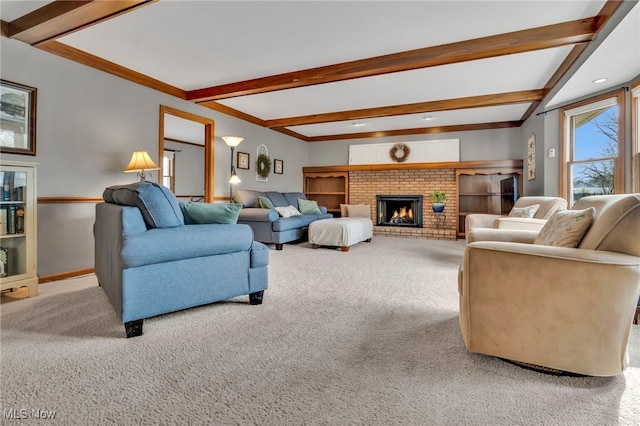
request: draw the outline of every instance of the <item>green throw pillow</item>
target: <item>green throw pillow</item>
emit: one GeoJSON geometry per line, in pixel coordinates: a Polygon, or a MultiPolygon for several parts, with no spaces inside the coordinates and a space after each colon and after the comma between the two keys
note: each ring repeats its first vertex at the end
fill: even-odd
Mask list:
{"type": "Polygon", "coordinates": [[[266,208],[271,210],[275,210],[275,208],[273,204],[268,198],[262,196],[258,198],[259,202],[259,204],[262,208],[266,208]]]}
{"type": "Polygon", "coordinates": [[[181,202],[179,204],[185,220],[185,224],[236,224],[243,205],[240,204],[214,204],[194,202],[181,202]]]}
{"type": "Polygon", "coordinates": [[[322,213],[318,206],[317,201],[311,200],[302,199],[298,199],[299,211],[304,215],[321,215],[322,213]]]}

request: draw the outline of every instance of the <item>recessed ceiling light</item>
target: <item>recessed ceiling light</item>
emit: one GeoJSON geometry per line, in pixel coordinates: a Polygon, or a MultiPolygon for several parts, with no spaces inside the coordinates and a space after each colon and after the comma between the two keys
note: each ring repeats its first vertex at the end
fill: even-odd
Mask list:
{"type": "Polygon", "coordinates": [[[357,122],[355,122],[351,124],[351,126],[356,127],[360,127],[365,126],[365,123],[357,122]]]}
{"type": "Polygon", "coordinates": [[[430,121],[435,119],[435,117],[430,115],[425,115],[427,116],[423,116],[422,119],[426,121],[430,121]]]}
{"type": "Polygon", "coordinates": [[[595,84],[599,84],[607,81],[607,78],[599,78],[592,81],[595,84]]]}

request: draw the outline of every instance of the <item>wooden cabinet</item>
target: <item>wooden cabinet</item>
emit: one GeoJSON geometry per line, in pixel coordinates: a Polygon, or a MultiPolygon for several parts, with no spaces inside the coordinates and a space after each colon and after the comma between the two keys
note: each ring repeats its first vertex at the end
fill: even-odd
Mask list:
{"type": "Polygon", "coordinates": [[[304,193],[308,199],[317,201],[319,205],[327,207],[328,211],[336,216],[340,216],[340,204],[344,204],[348,203],[348,172],[315,172],[311,173],[303,172],[304,182],[304,193]]]}
{"type": "Polygon", "coordinates": [[[0,165],[0,185],[2,185],[0,193],[0,256],[0,290],[17,289],[24,286],[28,287],[30,297],[36,296],[38,292],[38,282],[36,262],[37,247],[36,238],[37,234],[36,183],[36,163],[3,162],[0,165]]]}
{"type": "Polygon", "coordinates": [[[472,169],[468,170],[456,170],[458,197],[457,236],[463,238],[465,234],[465,223],[467,215],[477,213],[504,215],[509,213],[514,203],[522,192],[522,169],[472,169]]]}

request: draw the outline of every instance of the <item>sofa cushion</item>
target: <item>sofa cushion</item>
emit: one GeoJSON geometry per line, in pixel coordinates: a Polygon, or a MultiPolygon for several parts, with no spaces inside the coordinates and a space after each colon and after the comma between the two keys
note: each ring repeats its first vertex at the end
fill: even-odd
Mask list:
{"type": "Polygon", "coordinates": [[[103,194],[103,199],[107,202],[128,206],[136,207],[140,210],[148,228],[170,228],[184,225],[184,217],[177,200],[174,194],[166,187],[157,183],[145,181],[124,185],[117,185],[106,188],[103,194]]]}
{"type": "Polygon", "coordinates": [[[595,214],[595,209],[591,207],[584,210],[559,210],[551,216],[536,238],[534,244],[575,248],[579,245],[585,234],[591,225],[595,214]]]}
{"type": "Polygon", "coordinates": [[[313,200],[301,199],[301,198],[297,200],[298,204],[299,211],[304,215],[321,215],[322,213],[319,208],[317,201],[313,200]]]}
{"type": "Polygon", "coordinates": [[[289,204],[292,205],[300,210],[300,205],[299,207],[298,200],[301,199],[306,200],[307,198],[303,193],[297,192],[283,192],[283,194],[289,204]]]}
{"type": "Polygon", "coordinates": [[[271,201],[266,197],[259,196],[261,197],[257,198],[259,199],[259,204],[261,208],[266,208],[272,210],[276,209],[275,208],[275,207],[271,201]]]}
{"type": "Polygon", "coordinates": [[[290,205],[289,206],[283,207],[275,207],[276,210],[282,218],[288,218],[292,216],[300,216],[301,214],[294,206],[290,205]]]}
{"type": "Polygon", "coordinates": [[[209,224],[201,225],[188,225],[180,227],[160,229],[151,229],[147,232],[127,235],[122,237],[121,261],[124,269],[140,266],[208,256],[247,251],[253,245],[253,233],[249,225],[209,224]]]}
{"type": "Polygon", "coordinates": [[[293,204],[289,202],[281,192],[271,191],[267,191],[266,193],[265,191],[265,196],[271,201],[275,208],[276,207],[285,207],[293,204]]]}
{"type": "Polygon", "coordinates": [[[179,201],[179,205],[183,213],[186,224],[210,224],[214,223],[225,224],[233,224],[237,223],[239,214],[242,208],[242,204],[233,204],[225,203],[217,204],[186,202],[179,201]]]}
{"type": "MultiPolygon", "coordinates": [[[[275,232],[281,232],[290,230],[295,229],[302,228],[307,225],[307,221],[304,216],[293,216],[286,218],[280,218],[279,220],[272,222],[272,230],[275,232]]],[[[315,218],[315,216],[311,216],[311,218],[315,218]]]]}
{"type": "Polygon", "coordinates": [[[508,215],[510,217],[529,218],[533,218],[538,210],[539,210],[540,206],[539,204],[535,204],[525,207],[520,207],[522,208],[514,207],[512,208],[508,215]]]}
{"type": "Polygon", "coordinates": [[[266,196],[263,192],[252,190],[237,190],[233,195],[233,200],[237,203],[242,205],[247,208],[259,208],[259,196],[266,196]]]}

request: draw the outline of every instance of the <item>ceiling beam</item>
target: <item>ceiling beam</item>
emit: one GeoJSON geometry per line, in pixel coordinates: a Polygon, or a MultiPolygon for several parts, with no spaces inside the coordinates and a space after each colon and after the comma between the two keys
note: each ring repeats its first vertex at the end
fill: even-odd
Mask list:
{"type": "Polygon", "coordinates": [[[188,99],[197,102],[235,97],[346,80],[383,74],[437,66],[557,47],[590,41],[597,27],[597,16],[568,22],[469,40],[380,56],[376,57],[275,75],[222,85],[188,91],[188,99]]]}
{"type": "MultiPolygon", "coordinates": [[[[579,59],[590,43],[583,43],[575,46],[570,52],[545,85],[544,89],[547,94],[551,92],[564,76],[569,72],[572,67],[579,59]]],[[[622,4],[622,1],[616,0],[607,0],[607,1],[596,17],[597,27],[593,37],[599,34],[605,24],[622,4]]],[[[526,121],[540,105],[542,100],[533,103],[521,118],[522,122],[526,121]]]]}
{"type": "Polygon", "coordinates": [[[316,136],[310,136],[305,139],[308,142],[319,142],[367,138],[375,138],[395,136],[403,136],[419,134],[445,133],[450,132],[457,132],[479,130],[485,130],[520,127],[523,123],[519,121],[506,121],[504,122],[469,124],[463,125],[440,126],[420,128],[392,130],[343,134],[316,136]]]}
{"type": "MultiPolygon", "coordinates": [[[[212,101],[209,101],[198,104],[211,109],[240,119],[263,127],[267,127],[266,122],[261,119],[225,105],[212,101]]],[[[306,136],[285,128],[273,128],[272,130],[304,141],[308,141],[306,136]]]]}
{"type": "Polygon", "coordinates": [[[159,0],[130,0],[108,1],[86,0],[65,1],[57,0],[13,21],[8,23],[8,37],[22,41],[31,45],[35,45],[62,37],[68,34],[131,11],[140,7],[153,3],[159,0]]]}
{"type": "Polygon", "coordinates": [[[310,115],[269,120],[265,121],[266,126],[272,128],[317,124],[340,121],[357,120],[413,114],[462,109],[497,106],[540,101],[546,92],[541,90],[532,90],[458,98],[382,107],[377,107],[355,110],[310,115]]]}

